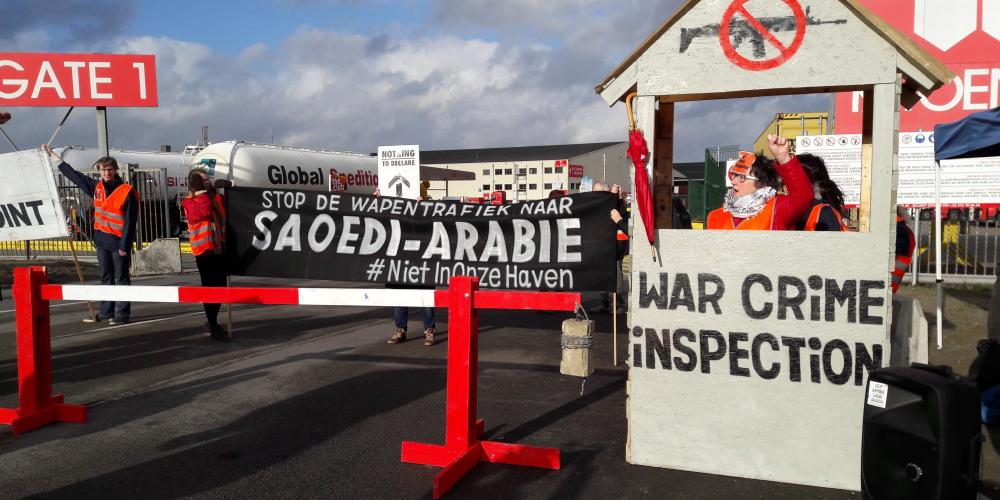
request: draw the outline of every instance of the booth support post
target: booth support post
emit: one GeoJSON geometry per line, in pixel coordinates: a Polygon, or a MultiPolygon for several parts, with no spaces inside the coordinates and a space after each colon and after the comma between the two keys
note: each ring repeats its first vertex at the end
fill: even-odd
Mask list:
{"type": "Polygon", "coordinates": [[[86,421],[86,406],[63,404],[62,394],[52,394],[52,374],[49,303],[41,297],[41,286],[47,282],[45,268],[38,266],[24,268],[15,268],[13,292],[16,309],[16,321],[19,407],[15,409],[0,408],[0,424],[10,425],[15,435],[54,422],[68,422],[81,423],[86,421]]]}
{"type": "Polygon", "coordinates": [[[675,107],[674,102],[666,101],[661,101],[656,111],[653,160],[653,194],[655,202],[656,222],[656,229],[671,229],[673,219],[672,215],[673,207],[672,199],[673,195],[673,150],[675,107]]]}

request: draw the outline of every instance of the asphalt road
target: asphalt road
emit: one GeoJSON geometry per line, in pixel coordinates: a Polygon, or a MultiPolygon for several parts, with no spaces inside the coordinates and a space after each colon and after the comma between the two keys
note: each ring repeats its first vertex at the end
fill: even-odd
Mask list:
{"type": "MultiPolygon", "coordinates": [[[[393,328],[389,309],[291,306],[234,306],[235,340],[229,344],[212,343],[204,333],[200,305],[133,304],[132,324],[115,327],[80,323],[86,312],[82,303],[52,303],[52,335],[55,391],[65,393],[67,402],[88,404],[89,416],[86,424],[54,424],[16,437],[0,427],[0,498],[69,498],[429,498],[436,468],[400,462],[402,440],[442,443],[444,430],[447,329],[446,311],[438,309],[439,344],[427,348],[417,339],[395,346],[384,343],[393,328]]],[[[486,419],[486,436],[493,440],[561,448],[563,468],[557,472],[486,463],[478,465],[446,498],[859,498],[853,493],[631,465],[625,462],[625,368],[611,364],[611,317],[597,315],[596,358],[599,370],[586,380],[559,374],[559,327],[565,315],[527,312],[486,311],[480,321],[479,415],[486,419]]],[[[0,302],[0,406],[15,406],[17,389],[13,302],[0,302]]],[[[196,275],[189,274],[134,280],[135,284],[196,284],[196,275]]],[[[277,283],[286,286],[338,286],[327,282],[288,284],[280,280],[234,279],[234,285],[277,283]]],[[[411,331],[419,331],[419,314],[411,314],[411,331]]],[[[620,318],[619,343],[625,346],[624,318],[620,318]]]]}

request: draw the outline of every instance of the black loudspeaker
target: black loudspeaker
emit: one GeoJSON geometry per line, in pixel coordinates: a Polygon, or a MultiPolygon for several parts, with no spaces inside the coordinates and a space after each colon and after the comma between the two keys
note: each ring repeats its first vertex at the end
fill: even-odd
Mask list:
{"type": "Polygon", "coordinates": [[[911,367],[878,369],[871,373],[865,396],[862,436],[862,489],[865,498],[879,500],[902,499],[976,499],[980,481],[980,461],[983,438],[981,431],[979,394],[973,385],[953,375],[950,368],[915,364],[911,367]]]}

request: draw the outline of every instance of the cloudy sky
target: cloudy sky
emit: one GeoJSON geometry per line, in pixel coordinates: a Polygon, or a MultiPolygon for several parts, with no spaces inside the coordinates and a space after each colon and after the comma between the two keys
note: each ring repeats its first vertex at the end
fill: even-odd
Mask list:
{"type": "MultiPolygon", "coordinates": [[[[112,146],[151,150],[164,143],[179,148],[199,140],[201,125],[208,125],[211,141],[232,139],[368,152],[386,144],[418,144],[425,149],[492,147],[625,140],[627,121],[623,106],[608,108],[594,92],[594,86],[679,6],[680,0],[256,0],[207,2],[100,0],[6,0],[0,20],[0,52],[138,53],[156,55],[159,108],[109,109],[112,146]]],[[[700,160],[707,146],[751,143],[776,112],[823,111],[828,106],[825,96],[800,96],[683,104],[678,107],[676,145],[677,160],[700,160]]],[[[21,148],[45,142],[66,109],[40,108],[9,108],[15,118],[4,127],[21,148]]],[[[56,144],[96,144],[94,110],[84,107],[74,111],[56,144]]]]}

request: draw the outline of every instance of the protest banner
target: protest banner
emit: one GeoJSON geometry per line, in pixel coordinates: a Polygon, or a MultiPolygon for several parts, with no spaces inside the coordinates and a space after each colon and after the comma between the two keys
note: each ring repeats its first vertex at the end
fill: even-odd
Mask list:
{"type": "Polygon", "coordinates": [[[613,195],[601,192],[508,205],[467,204],[451,201],[420,201],[401,198],[285,190],[234,188],[228,196],[227,245],[232,257],[233,273],[239,275],[352,281],[445,287],[451,276],[466,275],[477,276],[483,288],[609,291],[615,289],[615,226],[608,213],[617,205],[613,195]]]}
{"type": "Polygon", "coordinates": [[[68,236],[65,216],[56,189],[52,171],[47,155],[39,149],[0,154],[0,168],[6,180],[0,184],[0,241],[13,241],[32,240],[68,236]]]}

